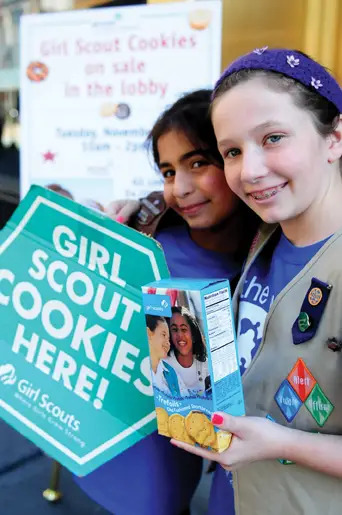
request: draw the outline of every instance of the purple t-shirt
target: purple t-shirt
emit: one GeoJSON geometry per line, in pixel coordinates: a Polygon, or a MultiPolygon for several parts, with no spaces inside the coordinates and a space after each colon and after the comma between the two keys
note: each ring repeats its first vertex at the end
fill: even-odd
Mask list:
{"type": "MultiPolygon", "coordinates": [[[[177,515],[189,505],[202,473],[202,459],[172,446],[167,438],[154,432],[124,452],[85,477],[75,479],[78,483],[96,502],[117,515],[177,515]]],[[[206,250],[191,241],[186,225],[166,229],[156,234],[156,239],[162,244],[171,276],[194,278],[200,277],[233,279],[240,273],[241,265],[226,254],[206,250]]],[[[232,504],[232,489],[228,480],[220,489],[225,498],[224,507],[232,504]]],[[[232,514],[224,509],[224,513],[232,514]]]]}
{"type": "Polygon", "coordinates": [[[156,239],[161,243],[164,250],[167,264],[172,277],[201,278],[226,278],[232,281],[240,275],[242,263],[235,259],[227,253],[218,252],[204,249],[195,243],[190,237],[187,226],[182,225],[161,231],[156,234],[156,239]]]}
{"type": "Polygon", "coordinates": [[[246,278],[241,296],[240,295],[237,335],[239,350],[241,375],[248,368],[261,342],[265,320],[271,305],[278,294],[304,267],[323,245],[327,241],[326,239],[311,245],[303,247],[296,247],[282,233],[273,237],[264,250],[258,257],[251,267],[246,278]],[[274,239],[278,237],[280,241],[274,239]]]}

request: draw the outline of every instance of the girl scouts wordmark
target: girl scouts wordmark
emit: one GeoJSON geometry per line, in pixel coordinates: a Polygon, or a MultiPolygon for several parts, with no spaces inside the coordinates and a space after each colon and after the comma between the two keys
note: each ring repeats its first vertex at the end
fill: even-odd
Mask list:
{"type": "MultiPolygon", "coordinates": [[[[117,438],[108,448],[109,453],[106,459],[99,450],[96,456],[99,465],[155,429],[150,368],[141,293],[141,286],[150,280],[167,276],[168,272],[161,249],[150,239],[103,216],[45,189],[34,187],[22,203],[0,236],[0,317],[2,321],[0,373],[2,367],[6,372],[0,380],[2,417],[54,456],[52,448],[45,449],[45,433],[69,447],[71,442],[86,453],[104,444],[110,438],[117,438]],[[89,427],[89,419],[96,423],[97,417],[105,435],[94,434],[89,427]],[[9,374],[9,369],[15,378],[11,384],[5,379],[9,374]]],[[[94,464],[87,461],[87,467],[94,468],[94,464]]],[[[68,460],[66,465],[76,471],[68,460]]]]}

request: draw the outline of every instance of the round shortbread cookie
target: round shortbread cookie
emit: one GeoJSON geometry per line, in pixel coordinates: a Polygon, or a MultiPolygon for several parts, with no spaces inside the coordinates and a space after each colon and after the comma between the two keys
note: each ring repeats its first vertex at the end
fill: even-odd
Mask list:
{"type": "Polygon", "coordinates": [[[212,446],[213,450],[219,453],[224,451],[225,450],[230,446],[232,438],[232,434],[226,431],[225,431],[220,430],[215,433],[215,442],[212,446]]]}
{"type": "Polygon", "coordinates": [[[100,115],[103,117],[110,117],[115,115],[117,111],[118,107],[118,104],[117,104],[109,102],[102,104],[102,105],[100,109],[100,115]]]}
{"type": "Polygon", "coordinates": [[[171,436],[168,429],[168,423],[169,417],[167,412],[164,408],[157,407],[156,410],[157,421],[158,431],[159,434],[170,437],[171,436]]]}
{"type": "Polygon", "coordinates": [[[185,420],[185,427],[187,431],[191,438],[192,438],[203,447],[213,446],[216,440],[214,427],[208,418],[204,413],[195,411],[191,411],[187,416],[185,420]]]}
{"type": "Polygon", "coordinates": [[[209,10],[201,9],[197,9],[195,10],[190,12],[189,15],[189,23],[191,28],[197,30],[203,30],[207,28],[211,22],[212,14],[209,10]]]}
{"type": "Polygon", "coordinates": [[[185,428],[184,417],[181,415],[176,413],[169,417],[169,431],[172,437],[176,439],[193,445],[194,441],[188,434],[185,428]]]}

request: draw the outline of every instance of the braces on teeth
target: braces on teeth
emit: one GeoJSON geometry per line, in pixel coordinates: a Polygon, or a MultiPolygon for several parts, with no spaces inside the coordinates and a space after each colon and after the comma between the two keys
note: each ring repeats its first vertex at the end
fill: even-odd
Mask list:
{"type": "Polygon", "coordinates": [[[260,195],[254,195],[254,198],[258,200],[260,199],[267,198],[265,199],[269,198],[277,193],[277,189],[276,189],[269,192],[264,193],[266,194],[260,195]]]}

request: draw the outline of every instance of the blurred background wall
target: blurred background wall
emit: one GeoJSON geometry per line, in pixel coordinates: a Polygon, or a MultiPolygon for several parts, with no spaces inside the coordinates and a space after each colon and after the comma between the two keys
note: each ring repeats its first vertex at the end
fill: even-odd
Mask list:
{"type": "MultiPolygon", "coordinates": [[[[222,67],[226,66],[237,56],[254,48],[267,45],[271,47],[282,46],[302,50],[318,60],[332,71],[342,83],[342,0],[222,0],[223,6],[223,18],[222,67]]],[[[165,2],[165,0],[148,0],[148,3],[156,3],[165,2]]]]}

